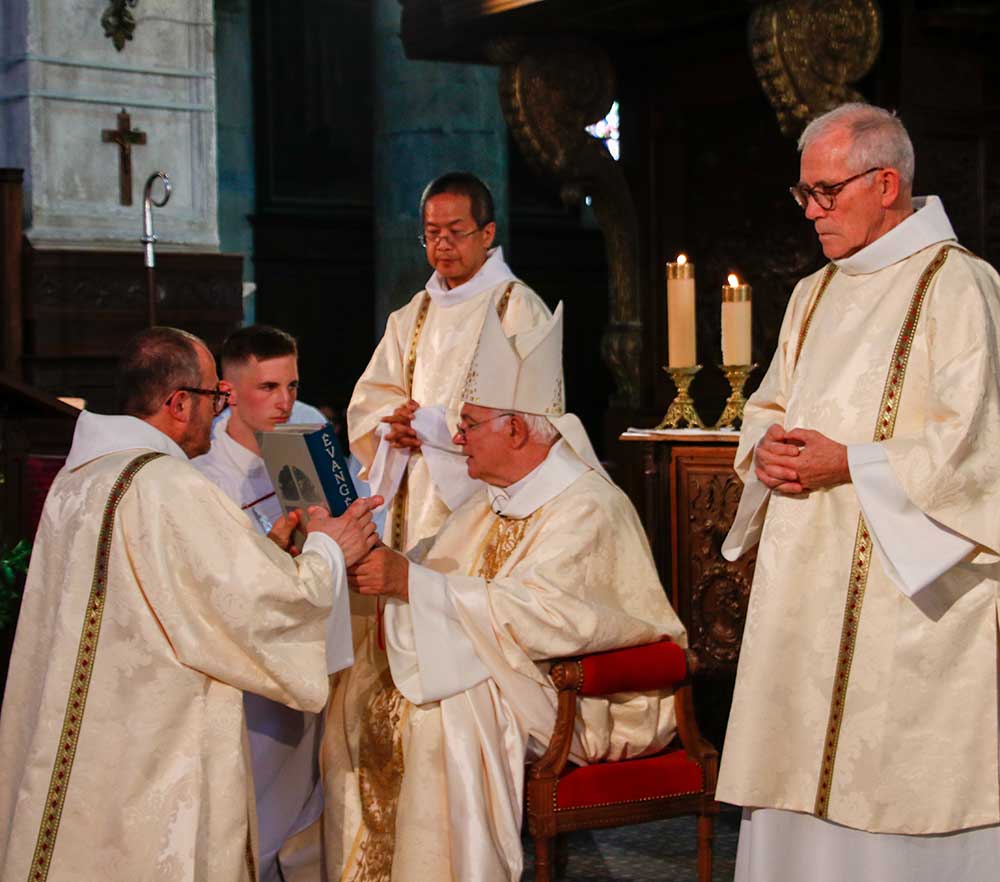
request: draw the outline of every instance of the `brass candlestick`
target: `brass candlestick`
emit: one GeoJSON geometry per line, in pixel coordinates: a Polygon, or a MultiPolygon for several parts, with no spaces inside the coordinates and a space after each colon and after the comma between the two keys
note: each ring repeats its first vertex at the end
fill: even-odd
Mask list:
{"type": "Polygon", "coordinates": [[[677,389],[677,394],[670,405],[666,414],[656,429],[680,428],[683,423],[690,427],[705,428],[695,409],[693,401],[688,393],[688,389],[697,372],[701,369],[701,364],[688,367],[666,367],[662,369],[669,373],[677,389]]]}
{"type": "Polygon", "coordinates": [[[743,395],[743,388],[752,370],[757,367],[756,363],[747,365],[723,365],[722,369],[731,387],[732,392],[726,402],[724,409],[715,426],[717,430],[728,426],[736,427],[737,422],[742,423],[744,408],[746,401],[743,395]]]}

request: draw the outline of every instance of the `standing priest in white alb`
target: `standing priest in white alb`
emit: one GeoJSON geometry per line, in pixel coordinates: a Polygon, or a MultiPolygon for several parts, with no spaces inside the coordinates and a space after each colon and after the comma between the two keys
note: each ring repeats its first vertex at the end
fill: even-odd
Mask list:
{"type": "MultiPolygon", "coordinates": [[[[579,419],[564,413],[561,306],[550,322],[509,340],[493,310],[487,312],[480,341],[460,394],[464,402],[455,439],[481,488],[452,514],[419,564],[389,549],[377,549],[357,567],[351,583],[363,592],[388,597],[385,618],[388,661],[367,642],[358,649],[356,665],[343,675],[331,707],[324,743],[328,876],[348,882],[423,882],[430,880],[493,882],[520,879],[522,866],[520,830],[525,758],[543,751],[554,724],[557,695],[547,675],[548,659],[655,641],[664,635],[683,641],[683,630],[660,585],[642,526],[629,500],[601,468],[579,419]]],[[[583,700],[572,755],[575,761],[628,757],[664,746],[675,728],[672,696],[658,692],[583,700]]]]}
{"type": "Polygon", "coordinates": [[[539,297],[513,274],[503,258],[502,248],[492,246],[496,232],[493,201],[488,187],[474,175],[454,171],[430,182],[422,196],[420,209],[427,260],[434,270],[426,286],[404,307],[390,314],[385,333],[352,395],[347,415],[351,452],[363,463],[372,492],[392,501],[384,538],[393,548],[406,551],[422,540],[434,536],[449,514],[476,488],[467,478],[463,461],[450,440],[457,423],[461,388],[488,308],[497,311],[507,335],[523,332],[549,317],[549,311],[539,297]]]}
{"type": "Polygon", "coordinates": [[[1000,785],[998,781],[998,701],[997,568],[1000,536],[1000,281],[994,269],[959,246],[939,198],[911,199],[914,162],[910,140],[900,121],[879,107],[844,105],[813,122],[801,136],[801,180],[792,193],[814,224],[829,265],[795,287],[784,321],[776,354],[762,385],[748,403],[736,464],[746,488],[723,552],[732,560],[760,541],[717,797],[744,806],[736,879],[775,882],[874,880],[881,882],[980,882],[997,877],[1000,854],[1000,785]]]}

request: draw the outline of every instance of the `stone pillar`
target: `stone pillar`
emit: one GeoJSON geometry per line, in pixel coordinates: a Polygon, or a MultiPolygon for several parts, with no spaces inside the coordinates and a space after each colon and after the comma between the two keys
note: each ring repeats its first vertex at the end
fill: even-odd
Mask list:
{"type": "Polygon", "coordinates": [[[375,328],[380,337],[389,313],[407,302],[424,284],[431,271],[417,238],[420,232],[419,199],[426,182],[447,171],[464,170],[479,175],[491,188],[496,204],[499,245],[507,241],[507,136],[498,96],[498,72],[497,68],[453,63],[413,61],[406,59],[400,37],[400,0],[374,0],[375,187],[374,224],[375,236],[375,328]]]}
{"type": "Polygon", "coordinates": [[[3,0],[0,4],[0,32],[4,62],[0,67],[0,166],[21,167],[25,172],[25,233],[35,246],[59,244],[100,248],[140,247],[143,182],[154,170],[167,171],[175,188],[169,205],[156,214],[156,232],[165,248],[217,250],[215,90],[212,0],[144,0],[132,12],[136,27],[119,51],[105,32],[101,15],[111,2],[82,3],[77,0],[3,0]],[[114,130],[122,107],[130,113],[132,129],[145,132],[147,144],[132,148],[132,205],[121,205],[119,193],[119,147],[102,141],[102,130],[114,130]]]}
{"type": "Polygon", "coordinates": [[[218,228],[221,251],[244,254],[244,279],[251,282],[254,278],[252,261],[253,237],[249,217],[255,210],[254,114],[252,73],[253,69],[250,18],[250,0],[215,0],[215,52],[216,70],[224,73],[217,78],[218,198],[218,228]]]}

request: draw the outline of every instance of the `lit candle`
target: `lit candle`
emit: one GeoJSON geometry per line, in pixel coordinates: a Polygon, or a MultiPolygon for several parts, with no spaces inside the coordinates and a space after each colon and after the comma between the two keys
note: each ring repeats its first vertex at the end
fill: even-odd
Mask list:
{"type": "Polygon", "coordinates": [[[688,262],[685,254],[680,254],[675,262],[668,262],[666,266],[668,310],[668,366],[672,368],[691,367],[696,364],[695,299],[694,264],[688,262]]]}
{"type": "Polygon", "coordinates": [[[735,274],[729,274],[727,284],[722,286],[722,356],[724,365],[748,365],[752,363],[752,337],[751,286],[740,282],[735,274]]]}

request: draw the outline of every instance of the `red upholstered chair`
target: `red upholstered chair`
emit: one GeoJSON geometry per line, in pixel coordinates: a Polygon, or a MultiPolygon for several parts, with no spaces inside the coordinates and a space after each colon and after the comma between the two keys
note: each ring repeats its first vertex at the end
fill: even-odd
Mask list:
{"type": "Polygon", "coordinates": [[[614,827],[691,814],[698,816],[698,882],[707,882],[711,879],[713,826],[719,807],[714,798],[718,766],[718,752],[701,737],[694,714],[685,649],[666,640],[656,643],[556,662],[549,673],[559,693],[556,723],[546,753],[526,769],[526,812],[529,831],[535,841],[535,870],[537,882],[550,882],[552,875],[552,841],[557,834],[574,830],[614,827]],[[638,758],[578,767],[568,761],[576,713],[577,696],[598,696],[631,691],[649,691],[674,687],[678,735],[661,753],[638,758]]]}

